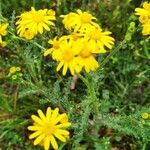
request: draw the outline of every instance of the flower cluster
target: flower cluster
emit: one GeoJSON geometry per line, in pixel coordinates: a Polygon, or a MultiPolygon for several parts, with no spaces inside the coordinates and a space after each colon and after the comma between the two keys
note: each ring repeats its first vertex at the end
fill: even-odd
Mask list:
{"type": "Polygon", "coordinates": [[[14,66],[10,68],[9,71],[8,77],[10,77],[14,80],[16,80],[18,78],[22,77],[22,73],[21,72],[20,73],[21,69],[20,67],[16,67],[14,66]]]}
{"type": "Polygon", "coordinates": [[[130,22],[129,26],[126,33],[125,38],[126,41],[130,41],[132,38],[132,36],[135,30],[135,22],[130,22]]]}
{"type": "Polygon", "coordinates": [[[144,34],[142,35],[150,35],[150,3],[148,2],[144,2],[143,4],[143,8],[137,8],[135,9],[136,13],[135,14],[139,16],[139,20],[141,23],[143,27],[142,33],[144,34]]]}
{"type": "Polygon", "coordinates": [[[53,10],[43,9],[43,10],[41,9],[37,11],[36,11],[34,7],[31,7],[31,10],[27,12],[22,13],[20,16],[17,17],[19,18],[17,22],[16,21],[17,28],[17,32],[20,36],[25,38],[29,40],[34,38],[38,33],[42,34],[44,29],[48,31],[50,31],[50,26],[54,26],[53,20],[56,20],[55,16],[55,12],[53,10]]]}
{"type": "Polygon", "coordinates": [[[115,39],[110,36],[111,32],[107,31],[102,31],[102,29],[96,22],[96,18],[87,12],[82,12],[81,10],[77,10],[77,14],[72,12],[66,15],[62,15],[59,17],[63,18],[63,23],[65,27],[70,33],[70,35],[65,35],[59,38],[54,38],[53,40],[49,40],[49,45],[50,43],[52,47],[46,51],[45,50],[44,56],[51,55],[52,55],[52,58],[58,62],[58,65],[56,70],[59,71],[62,67],[62,75],[66,75],[68,69],[69,69],[72,75],[79,73],[83,68],[86,72],[95,71],[99,66],[99,65],[95,58],[97,54],[105,53],[106,52],[106,48],[111,49],[114,44],[114,40],[115,39]]]}
{"type": "Polygon", "coordinates": [[[8,23],[0,23],[0,46],[5,47],[6,46],[6,42],[2,40],[2,36],[5,36],[7,34],[7,30],[6,30],[8,26],[8,23]]]}
{"type": "Polygon", "coordinates": [[[69,127],[72,124],[68,121],[68,117],[66,113],[61,114],[60,115],[58,107],[53,110],[49,107],[48,107],[46,112],[46,116],[41,110],[38,110],[38,113],[39,117],[34,115],[31,116],[34,122],[33,125],[28,127],[28,130],[35,132],[33,133],[29,136],[29,139],[34,139],[35,137],[34,144],[35,145],[39,145],[44,146],[44,148],[45,150],[49,150],[50,149],[50,145],[52,145],[53,149],[58,149],[58,145],[56,139],[56,138],[63,142],[66,142],[69,138],[69,133],[65,128],[69,127]]]}

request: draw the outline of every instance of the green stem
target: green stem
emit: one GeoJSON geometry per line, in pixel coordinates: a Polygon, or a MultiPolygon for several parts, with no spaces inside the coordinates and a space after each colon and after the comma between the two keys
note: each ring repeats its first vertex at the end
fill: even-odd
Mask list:
{"type": "Polygon", "coordinates": [[[98,124],[99,120],[99,104],[96,94],[95,89],[93,83],[89,81],[84,77],[80,74],[79,73],[79,77],[87,87],[88,91],[89,98],[88,98],[90,106],[92,107],[91,109],[93,110],[94,126],[93,134],[96,135],[98,134],[99,126],[99,122],[98,124]]]}
{"type": "Polygon", "coordinates": [[[94,110],[93,114],[93,118],[94,124],[93,133],[96,137],[97,136],[99,128],[99,104],[96,94],[95,89],[93,83],[90,83],[88,89],[89,89],[90,99],[91,102],[93,107],[93,112],[94,110]]]}
{"type": "Polygon", "coordinates": [[[148,48],[146,44],[146,40],[144,40],[144,45],[143,46],[145,54],[146,55],[149,60],[150,58],[150,53],[148,52],[148,48]]]}
{"type": "Polygon", "coordinates": [[[101,64],[101,68],[103,68],[108,62],[111,57],[115,54],[117,53],[115,52],[118,52],[126,43],[126,41],[124,40],[118,44],[112,52],[111,50],[111,52],[104,60],[101,64]]]}
{"type": "Polygon", "coordinates": [[[142,148],[142,150],[146,150],[146,144],[145,142],[142,148]]]}
{"type": "Polygon", "coordinates": [[[78,74],[79,77],[88,88],[89,85],[87,84],[89,84],[88,80],[85,78],[80,74],[78,74]]]}
{"type": "MultiPolygon", "coordinates": [[[[10,31],[7,32],[10,33],[12,36],[12,38],[17,39],[23,41],[28,42],[26,39],[19,37],[14,34],[10,31]]],[[[30,41],[29,42],[38,47],[42,50],[45,51],[47,49],[45,48],[36,42],[32,40],[30,41]]]]}
{"type": "Polygon", "coordinates": [[[24,63],[26,66],[32,78],[37,85],[39,85],[39,82],[35,72],[33,68],[32,69],[32,65],[31,65],[26,57],[23,52],[21,48],[20,46],[20,48],[16,48],[21,58],[23,59],[24,63]]]}

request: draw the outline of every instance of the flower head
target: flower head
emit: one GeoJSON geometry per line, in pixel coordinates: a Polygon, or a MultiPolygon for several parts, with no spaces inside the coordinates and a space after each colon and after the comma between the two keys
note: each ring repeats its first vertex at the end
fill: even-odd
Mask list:
{"type": "Polygon", "coordinates": [[[78,9],[76,13],[70,12],[69,14],[60,16],[63,18],[63,23],[66,29],[70,30],[72,32],[68,35],[65,35],[58,39],[50,40],[49,42],[52,46],[52,48],[51,48],[46,51],[45,50],[44,56],[51,54],[53,59],[57,61],[58,65],[56,70],[59,71],[62,67],[62,75],[66,75],[68,69],[69,69],[72,75],[79,73],[84,69],[86,72],[95,71],[99,66],[98,62],[96,60],[96,54],[101,53],[105,53],[107,48],[111,50],[114,44],[114,38],[110,36],[111,32],[107,31],[103,32],[99,25],[95,22],[93,21],[97,19],[87,12],[82,12],[82,11],[78,9]]]}
{"type": "Polygon", "coordinates": [[[78,40],[76,44],[80,46],[77,47],[80,49],[80,53],[78,54],[77,59],[78,63],[81,68],[84,68],[87,73],[91,71],[95,71],[99,66],[99,65],[95,58],[95,54],[93,52],[92,54],[92,49],[89,49],[88,45],[88,41],[84,40],[86,39],[81,39],[79,40],[78,40]]]}
{"type": "Polygon", "coordinates": [[[49,40],[48,42],[52,47],[45,51],[44,54],[45,57],[49,55],[52,55],[52,58],[55,60],[57,60],[59,56],[59,53],[57,52],[60,48],[61,43],[62,43],[65,41],[61,38],[57,39],[57,38],[56,36],[53,40],[49,40]]]}
{"type": "Polygon", "coordinates": [[[142,31],[143,35],[150,35],[150,3],[146,2],[143,3],[143,8],[136,8],[135,10],[135,14],[139,16],[139,20],[141,23],[143,27],[143,30],[142,31]]]}
{"type": "Polygon", "coordinates": [[[24,37],[28,39],[32,39],[33,37],[39,33],[42,34],[44,29],[48,31],[50,31],[50,27],[48,26],[54,26],[53,20],[56,20],[55,16],[55,12],[51,10],[45,9],[41,9],[37,11],[36,11],[34,7],[31,7],[31,10],[27,12],[22,13],[19,17],[18,15],[19,20],[16,22],[17,28],[17,33],[22,37],[24,37]]]}
{"type": "Polygon", "coordinates": [[[77,13],[74,13],[72,12],[66,15],[62,15],[61,17],[63,18],[63,23],[66,29],[70,30],[73,29],[76,33],[79,30],[85,30],[89,28],[90,26],[94,26],[98,28],[99,28],[99,25],[93,21],[97,19],[91,15],[91,14],[87,12],[83,12],[79,9],[78,8],[77,13]]]}
{"type": "Polygon", "coordinates": [[[144,35],[150,35],[150,19],[147,23],[143,24],[143,28],[142,33],[144,35]]]}
{"type": "Polygon", "coordinates": [[[7,34],[7,30],[6,30],[8,26],[8,23],[3,23],[1,24],[0,22],[0,46],[5,47],[6,46],[6,42],[2,40],[2,36],[5,36],[7,34]]]}
{"type": "Polygon", "coordinates": [[[149,114],[145,112],[141,114],[141,117],[144,119],[148,119],[149,118],[149,114]]]}
{"type": "Polygon", "coordinates": [[[2,36],[0,36],[0,46],[5,47],[6,46],[6,42],[2,40],[2,36]]]}
{"type": "Polygon", "coordinates": [[[6,30],[8,26],[8,23],[3,23],[1,24],[0,25],[0,36],[5,36],[7,34],[7,30],[6,30]]]}
{"type": "Polygon", "coordinates": [[[35,145],[43,145],[45,150],[48,150],[50,147],[51,144],[53,148],[57,150],[58,149],[58,145],[56,139],[56,138],[63,142],[67,142],[66,141],[69,137],[69,133],[65,128],[69,127],[71,124],[68,120],[66,113],[61,114],[60,115],[58,107],[53,110],[52,111],[50,107],[48,107],[46,112],[46,116],[41,110],[38,110],[38,113],[39,117],[34,115],[31,116],[32,120],[33,118],[34,123],[33,125],[28,127],[28,130],[35,132],[33,133],[29,136],[29,139],[34,139],[35,137],[34,144],[35,145]]]}
{"type": "Polygon", "coordinates": [[[10,68],[9,71],[8,77],[10,77],[14,80],[18,78],[22,77],[23,74],[19,71],[21,71],[21,68],[19,67],[14,66],[10,68]]]}
{"type": "Polygon", "coordinates": [[[12,66],[14,67],[12,67],[9,69],[9,73],[12,74],[16,73],[17,70],[16,67],[12,66]]]}
{"type": "MultiPolygon", "coordinates": [[[[150,3],[146,2],[143,3],[143,8],[136,8],[135,11],[136,11],[135,14],[141,17],[142,15],[142,17],[146,17],[147,19],[145,20],[150,19],[149,16],[150,18],[150,3]]],[[[142,21],[141,23],[143,23],[142,21]]]]}
{"type": "Polygon", "coordinates": [[[78,47],[74,41],[71,40],[67,41],[67,40],[60,45],[60,49],[56,52],[57,54],[56,53],[57,57],[57,60],[59,63],[56,70],[58,71],[63,67],[62,75],[63,74],[64,75],[66,75],[68,68],[73,76],[75,73],[79,73],[81,70],[81,69],[78,64],[76,57],[79,53],[79,51],[78,47]]]}
{"type": "Polygon", "coordinates": [[[112,47],[114,44],[114,38],[110,36],[111,32],[110,31],[106,31],[102,32],[102,29],[93,27],[91,27],[83,33],[85,33],[85,36],[84,36],[87,41],[88,41],[88,45],[89,49],[91,49],[93,53],[105,53],[106,51],[105,47],[110,48],[108,49],[112,49],[112,47]]]}

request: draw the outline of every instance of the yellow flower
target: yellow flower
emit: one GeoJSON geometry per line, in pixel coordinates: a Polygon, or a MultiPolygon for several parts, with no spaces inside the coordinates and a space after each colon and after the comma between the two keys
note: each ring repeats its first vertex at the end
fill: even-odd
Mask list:
{"type": "Polygon", "coordinates": [[[78,8],[77,13],[74,13],[72,12],[66,15],[61,15],[61,16],[63,19],[63,23],[66,29],[70,30],[73,29],[76,33],[79,30],[85,30],[89,28],[90,26],[94,26],[98,28],[99,28],[99,25],[92,20],[97,20],[97,19],[87,12],[83,12],[79,9],[78,8]]]}
{"type": "Polygon", "coordinates": [[[8,77],[12,76],[12,79],[16,79],[19,74],[20,74],[22,73],[17,73],[21,71],[21,68],[20,67],[16,67],[14,66],[10,68],[9,71],[8,77]]]}
{"type": "Polygon", "coordinates": [[[144,24],[143,23],[143,27],[142,34],[145,35],[150,35],[150,19],[149,22],[148,22],[144,24]]]}
{"type": "Polygon", "coordinates": [[[136,8],[135,11],[136,11],[135,14],[139,16],[139,21],[142,23],[143,29],[142,31],[143,35],[149,35],[150,33],[150,3],[146,2],[143,3],[143,8],[136,8]]]}
{"type": "Polygon", "coordinates": [[[135,14],[141,17],[142,17],[146,18],[144,19],[145,21],[144,22],[142,21],[143,19],[142,18],[141,23],[144,23],[150,18],[148,18],[150,15],[150,3],[146,2],[143,3],[143,8],[136,8],[135,10],[135,14]]]}
{"type": "Polygon", "coordinates": [[[51,13],[53,12],[47,9],[43,9],[43,10],[41,9],[37,11],[36,11],[34,7],[31,7],[31,11],[26,12],[22,13],[19,17],[18,15],[19,20],[16,22],[17,28],[17,33],[22,37],[24,37],[28,39],[32,39],[33,37],[39,33],[42,34],[44,29],[48,31],[50,31],[50,27],[48,26],[54,26],[53,20],[56,20],[55,15],[55,13],[51,13]]]}
{"type": "Polygon", "coordinates": [[[7,30],[6,30],[8,26],[8,23],[3,23],[1,24],[0,25],[0,36],[5,36],[7,34],[7,30]]]}
{"type": "Polygon", "coordinates": [[[141,115],[143,119],[148,119],[149,118],[149,114],[147,113],[142,113],[142,115],[141,115]]]}
{"type": "Polygon", "coordinates": [[[12,67],[9,69],[9,73],[12,74],[16,73],[17,70],[16,67],[12,66],[14,67],[12,67]]]}
{"type": "Polygon", "coordinates": [[[38,110],[38,113],[39,117],[34,115],[31,116],[32,120],[33,118],[34,123],[33,125],[28,127],[28,130],[35,132],[33,133],[29,136],[29,139],[34,139],[35,137],[34,144],[35,145],[43,145],[45,150],[49,150],[50,149],[50,145],[52,145],[53,149],[57,150],[58,149],[58,145],[56,139],[56,138],[63,142],[67,142],[66,141],[69,137],[69,133],[65,128],[69,127],[71,124],[72,123],[68,122],[68,118],[66,114],[67,113],[59,114],[59,110],[60,109],[56,108],[53,110],[52,111],[50,107],[48,107],[46,113],[46,115],[45,116],[41,110],[38,110]]]}
{"type": "Polygon", "coordinates": [[[80,52],[77,58],[77,60],[80,67],[81,65],[81,68],[84,68],[87,73],[91,71],[95,71],[99,66],[98,62],[96,61],[93,53],[91,53],[91,51],[88,46],[87,41],[81,39],[80,41],[79,39],[77,45],[81,45],[78,47],[80,48],[80,52]]]}
{"type": "Polygon", "coordinates": [[[81,69],[78,64],[76,56],[79,54],[79,49],[76,47],[78,47],[74,41],[70,40],[68,41],[64,41],[60,46],[60,48],[57,52],[56,50],[57,55],[56,53],[57,57],[57,61],[59,61],[59,63],[56,70],[59,71],[63,66],[63,69],[62,74],[65,75],[66,75],[68,69],[68,67],[72,75],[76,74],[74,73],[78,73],[82,70],[81,69]]]}
{"type": "Polygon", "coordinates": [[[57,60],[60,54],[61,53],[56,52],[60,49],[60,45],[63,41],[64,43],[64,39],[60,38],[58,40],[56,36],[53,40],[49,40],[48,43],[53,47],[49,49],[44,52],[44,55],[45,57],[51,54],[53,59],[56,60],[57,60]]]}
{"type": "Polygon", "coordinates": [[[78,56],[78,63],[84,68],[87,73],[89,73],[91,71],[95,71],[99,66],[98,62],[96,61],[93,55],[91,55],[87,57],[78,56]]]}
{"type": "Polygon", "coordinates": [[[0,34],[0,46],[5,47],[6,46],[6,42],[1,40],[3,39],[2,38],[0,34]]]}
{"type": "Polygon", "coordinates": [[[91,51],[92,49],[92,53],[105,53],[106,51],[105,46],[110,49],[112,49],[112,47],[114,44],[114,38],[110,36],[111,32],[108,31],[102,32],[102,29],[93,27],[90,27],[89,29],[85,31],[85,38],[88,42],[88,46],[91,51]]]}

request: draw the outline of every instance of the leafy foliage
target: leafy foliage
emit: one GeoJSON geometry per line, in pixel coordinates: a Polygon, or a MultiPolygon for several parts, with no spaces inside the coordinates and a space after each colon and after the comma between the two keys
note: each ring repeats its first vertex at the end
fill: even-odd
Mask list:
{"type": "Polygon", "coordinates": [[[149,99],[150,95],[150,70],[149,66],[150,52],[149,54],[150,44],[149,40],[141,35],[141,28],[134,14],[134,8],[140,6],[141,1],[121,0],[71,0],[61,0],[57,1],[53,0],[31,1],[24,0],[20,1],[16,0],[12,0],[8,1],[0,0],[0,21],[2,21],[2,15],[7,18],[11,27],[9,35],[5,37],[8,44],[6,48],[0,47],[0,148],[5,149],[41,149],[41,147],[34,147],[28,139],[28,132],[26,128],[30,123],[30,116],[35,113],[38,108],[46,110],[47,106],[55,107],[59,107],[61,111],[67,113],[72,123],[70,130],[70,134],[71,138],[68,143],[64,144],[60,143],[60,149],[84,150],[91,149],[101,150],[118,149],[141,149],[146,150],[150,144],[150,119],[143,119],[140,115],[144,112],[150,113],[150,103],[149,99]],[[83,10],[89,11],[98,18],[98,22],[100,22],[102,27],[107,26],[112,32],[116,40],[116,45],[113,50],[108,54],[99,56],[98,60],[101,66],[96,72],[80,75],[73,90],[70,89],[73,80],[69,73],[65,78],[55,71],[56,65],[50,58],[43,58],[43,50],[48,47],[47,41],[55,36],[57,30],[57,36],[63,35],[65,31],[59,19],[57,20],[56,25],[50,34],[45,33],[34,40],[28,41],[19,40],[15,34],[15,17],[24,11],[30,9],[31,5],[37,8],[52,8],[56,10],[57,16],[73,11],[79,8],[83,10]],[[20,66],[22,69],[23,77],[14,81],[8,77],[8,73],[11,66],[20,66]],[[130,33],[130,23],[135,22],[135,30],[130,33]],[[130,34],[131,38],[130,40],[125,39],[126,34],[130,34]]]}

